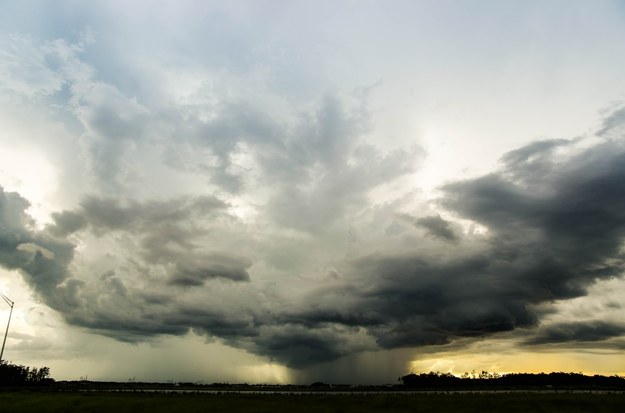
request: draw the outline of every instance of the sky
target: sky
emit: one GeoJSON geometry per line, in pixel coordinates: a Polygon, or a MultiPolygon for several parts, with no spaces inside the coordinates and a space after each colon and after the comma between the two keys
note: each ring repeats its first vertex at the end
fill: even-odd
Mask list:
{"type": "MultiPolygon", "coordinates": [[[[30,366],[49,366],[55,379],[277,383],[392,383],[408,372],[525,372],[562,371],[625,375],[625,37],[625,3],[621,1],[369,0],[155,1],[1,0],[0,5],[0,291],[15,302],[3,359],[30,366]]],[[[0,324],[4,330],[10,309],[0,302],[0,324]]]]}

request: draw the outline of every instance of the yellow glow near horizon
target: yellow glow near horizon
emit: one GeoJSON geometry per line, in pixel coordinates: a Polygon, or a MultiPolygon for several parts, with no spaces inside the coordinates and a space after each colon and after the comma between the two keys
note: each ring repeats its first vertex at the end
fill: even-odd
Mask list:
{"type": "Polygon", "coordinates": [[[282,384],[290,384],[291,378],[288,368],[279,364],[266,363],[268,364],[257,365],[253,365],[246,368],[242,368],[242,372],[245,377],[247,377],[255,383],[282,384]]]}
{"type": "Polygon", "coordinates": [[[446,354],[439,357],[435,356],[411,361],[410,366],[410,372],[419,373],[437,371],[454,374],[459,376],[466,372],[474,371],[478,373],[484,371],[503,374],[508,373],[527,373],[572,372],[590,375],[598,374],[605,375],[625,375],[625,359],[616,352],[596,353],[569,351],[549,352],[527,351],[505,353],[475,354],[466,353],[446,354]]]}

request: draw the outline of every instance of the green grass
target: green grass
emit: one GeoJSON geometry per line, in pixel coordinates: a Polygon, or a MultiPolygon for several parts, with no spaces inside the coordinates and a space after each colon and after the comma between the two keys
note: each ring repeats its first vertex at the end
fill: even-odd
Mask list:
{"type": "Polygon", "coordinates": [[[74,412],[152,413],[167,412],[184,413],[188,412],[235,413],[241,412],[274,413],[287,412],[291,413],[324,412],[330,413],[349,412],[453,412],[457,413],[472,412],[503,412],[507,413],[524,412],[590,412],[595,413],[623,411],[625,404],[625,394],[458,394],[370,395],[309,395],[233,394],[165,394],[143,393],[45,393],[23,391],[19,392],[0,392],[0,412],[9,413],[36,412],[40,413],[57,412],[69,413],[74,412]]]}

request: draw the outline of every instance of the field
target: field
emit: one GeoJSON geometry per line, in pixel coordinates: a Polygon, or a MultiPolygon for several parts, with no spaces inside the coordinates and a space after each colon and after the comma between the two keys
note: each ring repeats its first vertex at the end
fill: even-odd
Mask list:
{"type": "Polygon", "coordinates": [[[625,394],[507,393],[485,394],[419,394],[331,395],[325,394],[311,395],[259,394],[190,394],[85,392],[47,393],[22,391],[0,392],[0,411],[4,413],[41,412],[93,412],[135,413],[146,412],[152,413],[167,412],[225,412],[229,413],[248,412],[268,413],[293,412],[301,413],[312,412],[457,412],[504,412],[509,413],[526,412],[621,412],[625,403],[625,394]]]}

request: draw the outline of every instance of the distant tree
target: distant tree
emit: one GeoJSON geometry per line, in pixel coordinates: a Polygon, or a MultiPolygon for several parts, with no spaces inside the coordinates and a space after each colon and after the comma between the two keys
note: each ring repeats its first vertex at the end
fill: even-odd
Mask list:
{"type": "Polygon", "coordinates": [[[418,375],[414,374],[414,373],[401,377],[403,384],[407,387],[420,387],[424,388],[431,387],[455,387],[461,379],[449,373],[433,372],[428,373],[422,373],[418,375]]]}
{"type": "Polygon", "coordinates": [[[552,387],[567,388],[600,388],[625,389],[625,378],[616,375],[607,377],[598,375],[588,376],[578,373],[568,373],[558,372],[533,374],[529,373],[514,373],[502,375],[483,371],[478,374],[474,371],[470,373],[464,373],[460,378],[448,373],[435,372],[416,374],[412,373],[399,378],[407,388],[425,388],[468,387],[495,387],[518,388],[548,388],[552,387]]]}
{"type": "Polygon", "coordinates": [[[49,374],[50,369],[47,367],[42,367],[38,369],[36,368],[32,368],[28,373],[27,381],[33,383],[41,383],[45,381],[45,380],[49,378],[49,374]]]}
{"type": "Polygon", "coordinates": [[[21,365],[17,365],[9,363],[6,361],[0,361],[0,386],[17,386],[42,385],[51,383],[55,380],[49,377],[50,371],[48,367],[32,368],[21,365]]]}

